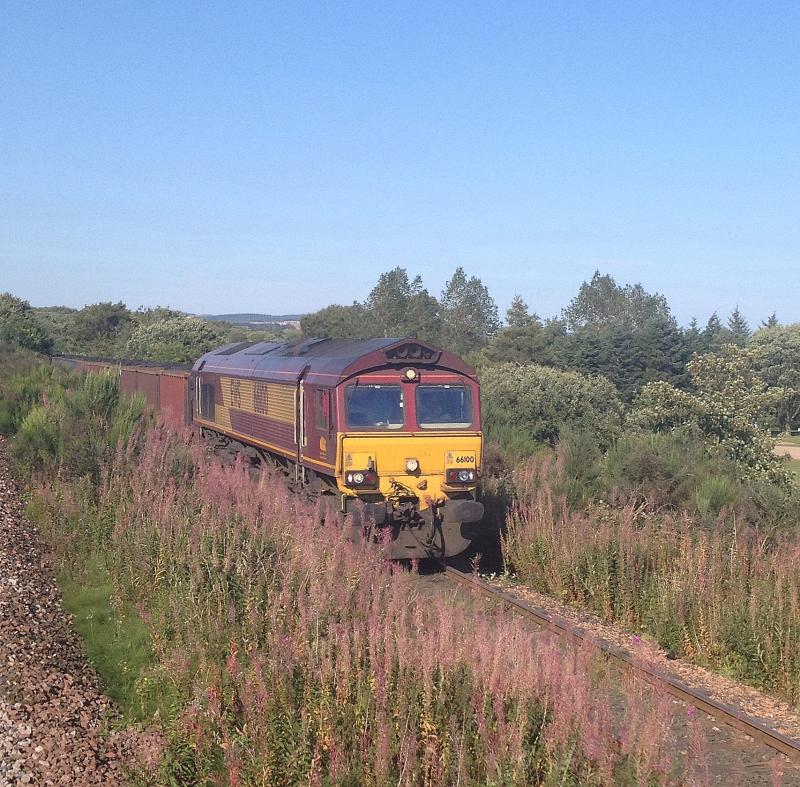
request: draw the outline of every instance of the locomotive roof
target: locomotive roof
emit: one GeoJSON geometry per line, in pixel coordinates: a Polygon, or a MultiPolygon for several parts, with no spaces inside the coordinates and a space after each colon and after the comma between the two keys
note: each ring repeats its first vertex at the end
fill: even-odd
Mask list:
{"type": "Polygon", "coordinates": [[[307,368],[304,379],[310,383],[324,385],[334,385],[352,375],[380,367],[433,366],[474,377],[475,371],[459,357],[414,338],[376,338],[360,340],[317,338],[311,338],[290,342],[241,342],[227,345],[203,355],[194,365],[193,370],[226,374],[243,377],[288,382],[296,381],[307,368]]]}

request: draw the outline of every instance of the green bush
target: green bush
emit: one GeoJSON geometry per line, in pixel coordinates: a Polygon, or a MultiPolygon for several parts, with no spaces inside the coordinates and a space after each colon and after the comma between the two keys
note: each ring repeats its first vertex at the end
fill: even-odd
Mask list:
{"type": "Polygon", "coordinates": [[[0,342],[7,343],[15,347],[46,353],[50,351],[53,343],[51,338],[47,335],[38,322],[30,305],[27,301],[14,296],[9,292],[0,293],[0,342]]]}
{"type": "Polygon", "coordinates": [[[0,433],[10,436],[16,433],[24,419],[33,406],[41,401],[43,395],[49,399],[60,399],[63,392],[65,381],[69,376],[69,372],[63,367],[54,365],[33,354],[7,351],[0,354],[0,433]]]}
{"type": "Polygon", "coordinates": [[[57,461],[62,443],[61,420],[58,414],[54,409],[36,405],[27,414],[22,421],[12,445],[12,455],[19,463],[32,470],[40,470],[46,465],[57,461]]]}
{"type": "Polygon", "coordinates": [[[0,431],[8,435],[16,435],[11,449],[15,459],[28,469],[38,470],[57,459],[62,473],[76,477],[87,475],[97,481],[102,463],[121,439],[128,440],[147,412],[146,400],[140,392],[130,399],[121,396],[118,378],[111,373],[95,373],[77,376],[64,367],[48,363],[30,363],[6,367],[6,375],[0,374],[0,431]]]}
{"type": "Polygon", "coordinates": [[[623,407],[614,387],[608,380],[531,364],[523,365],[507,363],[485,366],[481,371],[482,403],[485,429],[488,437],[520,453],[531,454],[538,445],[556,445],[563,428],[570,427],[591,435],[601,447],[608,446],[621,431],[623,407]]]}
{"type": "Polygon", "coordinates": [[[224,343],[225,335],[224,328],[215,323],[193,317],[177,316],[161,321],[139,326],[133,333],[126,346],[127,355],[131,358],[170,362],[188,362],[196,360],[199,356],[224,343]]]}
{"type": "Polygon", "coordinates": [[[771,532],[788,530],[796,526],[796,513],[800,500],[800,489],[783,487],[762,479],[742,479],[734,462],[719,450],[709,448],[702,437],[689,429],[660,433],[634,431],[619,438],[604,453],[592,435],[573,429],[562,431],[558,451],[561,468],[556,485],[557,490],[574,506],[585,506],[598,501],[618,501],[676,513],[688,512],[699,524],[709,525],[725,510],[735,514],[743,523],[758,525],[771,532]]]}

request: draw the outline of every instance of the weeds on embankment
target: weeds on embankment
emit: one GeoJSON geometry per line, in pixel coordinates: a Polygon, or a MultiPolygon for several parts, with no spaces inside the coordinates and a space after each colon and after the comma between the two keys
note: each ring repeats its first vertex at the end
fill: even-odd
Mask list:
{"type": "Polygon", "coordinates": [[[620,713],[612,711],[612,696],[594,681],[590,651],[568,656],[507,618],[474,616],[435,597],[422,597],[414,574],[383,560],[374,547],[347,543],[332,522],[322,528],[316,507],[288,493],[282,482],[266,475],[254,482],[244,467],[224,468],[201,444],[159,427],[120,447],[104,467],[98,487],[53,475],[40,482],[33,511],[64,569],[91,556],[102,559],[112,583],[114,606],[131,605],[145,623],[152,639],[153,667],[141,671],[134,687],[144,708],[155,698],[169,738],[160,771],[141,778],[164,783],[295,784],[591,784],[664,783],[679,776],[683,767],[672,760],[671,704],[627,687],[620,713]]]}
{"type": "Polygon", "coordinates": [[[591,650],[568,655],[506,617],[474,614],[422,593],[413,573],[384,560],[376,547],[347,543],[333,523],[320,526],[320,512],[267,474],[254,481],[244,467],[225,468],[196,438],[149,425],[139,402],[122,401],[112,377],[76,377],[51,368],[36,370],[34,382],[14,377],[6,409],[18,432],[13,451],[21,468],[32,472],[30,514],[51,546],[67,604],[74,611],[89,654],[127,716],[163,728],[164,742],[157,768],[133,775],[142,785],[387,784],[670,784],[707,771],[702,745],[682,760],[673,739],[672,703],[635,686],[620,687],[621,697],[601,684],[591,650]]]}
{"type": "Polygon", "coordinates": [[[509,515],[502,548],[508,565],[523,582],[540,591],[588,608],[607,620],[617,621],[631,630],[646,632],[671,651],[772,692],[798,706],[800,702],[800,537],[798,531],[767,534],[756,526],[740,523],[734,514],[723,509],[711,527],[701,526],[690,517],[650,510],[645,503],[595,503],[576,511],[555,490],[561,489],[565,455],[535,458],[515,474],[516,500],[509,515]]]}

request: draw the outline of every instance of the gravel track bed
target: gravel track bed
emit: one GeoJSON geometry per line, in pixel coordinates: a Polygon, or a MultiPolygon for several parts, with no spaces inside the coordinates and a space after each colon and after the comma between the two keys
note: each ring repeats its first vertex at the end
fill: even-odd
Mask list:
{"type": "Polygon", "coordinates": [[[109,732],[109,725],[116,715],[112,702],[100,690],[98,678],[87,662],[79,639],[73,630],[70,616],[62,609],[61,598],[48,562],[48,551],[31,523],[26,520],[19,490],[9,471],[7,443],[0,437],[0,787],[15,785],[126,785],[124,764],[129,761],[132,738],[129,732],[109,732]]]}

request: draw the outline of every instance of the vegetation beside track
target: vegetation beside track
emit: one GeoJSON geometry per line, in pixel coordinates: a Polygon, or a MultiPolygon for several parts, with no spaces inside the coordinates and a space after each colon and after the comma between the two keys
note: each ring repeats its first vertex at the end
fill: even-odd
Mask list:
{"type": "Polygon", "coordinates": [[[751,510],[751,519],[723,506],[715,516],[703,517],[656,508],[645,499],[594,500],[577,507],[562,491],[569,486],[567,471],[571,463],[567,446],[556,454],[533,460],[515,474],[515,497],[502,546],[507,564],[520,581],[569,603],[585,606],[603,618],[650,636],[676,655],[718,670],[773,693],[800,707],[800,576],[796,570],[800,552],[800,530],[786,525],[771,528],[751,510]]]}
{"type": "MultiPolygon", "coordinates": [[[[20,468],[32,477],[30,514],[53,549],[67,603],[78,615],[89,653],[131,718],[163,727],[164,749],[157,770],[133,776],[143,784],[422,784],[596,784],[657,783],[703,771],[705,762],[677,763],[670,748],[671,708],[629,687],[621,705],[626,709],[612,732],[612,696],[598,684],[589,653],[568,659],[509,619],[472,617],[436,598],[421,599],[414,575],[383,560],[374,549],[345,542],[336,526],[319,526],[319,511],[266,475],[255,483],[244,467],[223,467],[202,443],[152,424],[136,403],[121,400],[113,380],[98,374],[80,379],[53,369],[34,368],[24,378],[40,387],[38,403],[26,395],[3,401],[12,421],[19,425],[13,449],[20,468]]],[[[29,391],[21,377],[5,390],[29,391]]]]}

